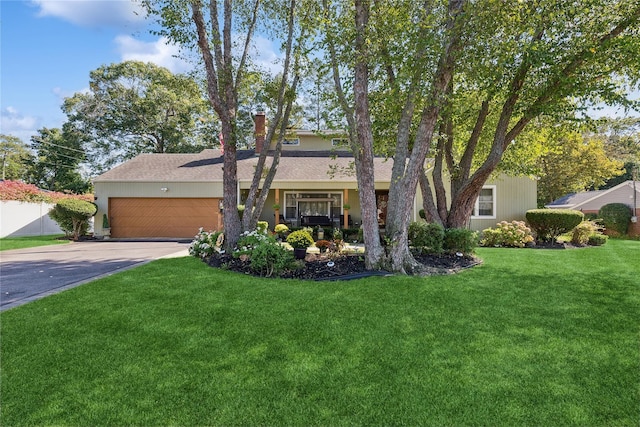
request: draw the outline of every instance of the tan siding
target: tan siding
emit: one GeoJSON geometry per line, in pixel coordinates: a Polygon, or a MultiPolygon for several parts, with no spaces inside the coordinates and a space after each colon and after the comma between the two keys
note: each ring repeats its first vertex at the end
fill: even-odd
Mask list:
{"type": "MultiPolygon", "coordinates": [[[[511,177],[504,175],[498,179],[489,181],[484,185],[496,185],[496,218],[486,219],[471,219],[469,227],[474,230],[480,231],[486,228],[493,227],[500,221],[525,220],[526,210],[535,209],[537,205],[537,185],[536,181],[526,177],[511,177]]],[[[418,213],[422,206],[422,196],[418,187],[413,219],[414,221],[419,218],[418,213]]],[[[450,195],[447,191],[447,200],[450,201],[450,195]]]]}
{"type": "Polygon", "coordinates": [[[96,203],[98,207],[98,211],[96,215],[95,228],[96,235],[102,235],[102,217],[104,213],[109,213],[109,209],[108,198],[164,198],[168,199],[179,198],[212,198],[219,197],[223,194],[222,187],[222,183],[204,182],[199,183],[183,182],[112,182],[95,182],[95,189],[96,203]],[[166,192],[161,191],[162,188],[167,188],[166,192]]]}

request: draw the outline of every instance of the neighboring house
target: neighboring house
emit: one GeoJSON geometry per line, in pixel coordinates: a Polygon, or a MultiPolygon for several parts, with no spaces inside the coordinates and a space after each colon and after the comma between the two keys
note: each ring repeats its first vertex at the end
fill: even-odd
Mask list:
{"type": "MultiPolygon", "coordinates": [[[[206,230],[222,229],[223,160],[221,151],[208,149],[196,154],[142,154],[97,177],[94,181],[98,218],[104,213],[109,215],[112,237],[193,237],[201,226],[206,230]]],[[[322,224],[347,228],[360,226],[361,214],[351,154],[344,138],[309,131],[297,130],[286,139],[277,172],[269,193],[261,219],[269,222],[272,229],[278,221],[293,226],[322,224]]],[[[536,182],[527,178],[505,177],[485,185],[470,224],[470,228],[478,230],[493,226],[501,220],[523,220],[526,210],[536,208],[536,182]]],[[[258,154],[263,148],[264,116],[258,115],[256,119],[256,150],[238,150],[238,197],[241,202],[245,199],[251,184],[258,154]]],[[[377,157],[374,161],[380,227],[384,227],[392,161],[377,157]]],[[[418,191],[411,220],[417,220],[422,201],[418,191]]],[[[102,234],[98,220],[96,235],[102,234]]]]}
{"type": "Polygon", "coordinates": [[[629,235],[640,235],[640,223],[636,220],[640,213],[640,181],[635,181],[629,180],[607,190],[590,191],[570,194],[560,198],[545,206],[551,209],[569,209],[578,210],[584,213],[590,213],[597,214],[601,208],[605,205],[613,203],[621,203],[627,205],[634,212],[635,220],[632,219],[632,223],[629,230],[629,235]]]}

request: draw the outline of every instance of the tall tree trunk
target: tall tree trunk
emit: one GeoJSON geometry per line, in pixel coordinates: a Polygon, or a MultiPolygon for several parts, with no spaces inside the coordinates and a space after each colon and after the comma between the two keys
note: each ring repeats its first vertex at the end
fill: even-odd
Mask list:
{"type": "Polygon", "coordinates": [[[394,200],[393,204],[389,204],[387,215],[387,237],[391,242],[391,247],[389,253],[391,267],[393,271],[405,273],[414,273],[419,266],[409,251],[408,242],[408,226],[416,194],[419,177],[424,173],[424,166],[426,155],[429,150],[444,97],[453,75],[454,57],[455,52],[458,48],[460,31],[458,22],[465,0],[451,0],[448,7],[449,11],[449,19],[447,23],[447,36],[432,85],[429,104],[423,109],[410,156],[407,165],[401,169],[396,162],[405,165],[406,159],[399,156],[394,156],[394,172],[391,180],[390,191],[390,200],[394,200]]]}
{"type": "Polygon", "coordinates": [[[367,38],[370,3],[366,0],[355,0],[355,7],[356,34],[355,47],[357,57],[355,67],[354,82],[355,124],[357,141],[358,145],[354,151],[355,162],[362,218],[363,235],[366,249],[365,254],[365,262],[368,269],[380,268],[384,253],[380,240],[375,191],[373,140],[373,135],[368,97],[369,73],[367,38]]]}

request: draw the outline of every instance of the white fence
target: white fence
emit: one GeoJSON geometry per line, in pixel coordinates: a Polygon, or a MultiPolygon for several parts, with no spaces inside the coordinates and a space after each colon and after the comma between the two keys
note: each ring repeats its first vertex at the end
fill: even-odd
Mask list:
{"type": "Polygon", "coordinates": [[[44,203],[30,203],[15,201],[0,201],[0,237],[8,237],[31,236],[58,234],[64,233],[59,227],[48,215],[49,210],[55,205],[44,203]]]}

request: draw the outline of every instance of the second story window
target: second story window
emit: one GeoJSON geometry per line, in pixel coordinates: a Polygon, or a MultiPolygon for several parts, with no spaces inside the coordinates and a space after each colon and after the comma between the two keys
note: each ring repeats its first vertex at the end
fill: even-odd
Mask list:
{"type": "Polygon", "coordinates": [[[285,138],[283,141],[283,145],[296,146],[300,145],[300,141],[299,138],[285,138]]]}

